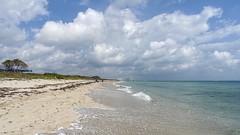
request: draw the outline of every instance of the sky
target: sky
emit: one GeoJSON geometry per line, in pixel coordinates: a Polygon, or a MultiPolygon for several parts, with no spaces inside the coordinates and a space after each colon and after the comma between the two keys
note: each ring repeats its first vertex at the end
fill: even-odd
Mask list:
{"type": "Polygon", "coordinates": [[[0,0],[0,62],[10,59],[18,58],[26,62],[33,71],[39,73],[50,72],[66,74],[88,75],[91,76],[97,75],[107,78],[127,78],[145,80],[240,80],[240,0],[203,0],[199,1],[193,0],[0,0]]]}

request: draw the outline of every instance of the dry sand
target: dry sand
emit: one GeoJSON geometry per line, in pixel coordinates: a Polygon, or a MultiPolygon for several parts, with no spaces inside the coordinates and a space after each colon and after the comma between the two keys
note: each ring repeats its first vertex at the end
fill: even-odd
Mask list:
{"type": "Polygon", "coordinates": [[[90,93],[91,91],[101,87],[101,83],[92,83],[87,81],[79,80],[13,80],[0,79],[0,134],[5,134],[32,135],[37,133],[52,132],[56,132],[57,128],[62,127],[66,128],[70,126],[70,122],[71,123],[78,119],[77,114],[73,111],[74,107],[107,108],[106,106],[96,103],[88,96],[86,94],[90,93]]]}

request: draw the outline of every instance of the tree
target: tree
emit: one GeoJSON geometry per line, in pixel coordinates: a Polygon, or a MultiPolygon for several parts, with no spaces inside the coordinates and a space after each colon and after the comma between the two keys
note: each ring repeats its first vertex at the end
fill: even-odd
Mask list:
{"type": "Polygon", "coordinates": [[[18,59],[14,59],[13,61],[14,67],[15,70],[24,69],[26,69],[28,66],[26,63],[18,59]]]}
{"type": "Polygon", "coordinates": [[[7,70],[13,70],[14,65],[12,60],[7,60],[3,62],[2,63],[3,67],[7,70]]]}
{"type": "Polygon", "coordinates": [[[13,71],[17,70],[26,69],[28,66],[26,63],[18,59],[13,59],[15,60],[7,60],[3,62],[2,63],[3,67],[7,70],[12,70],[13,71]]]}

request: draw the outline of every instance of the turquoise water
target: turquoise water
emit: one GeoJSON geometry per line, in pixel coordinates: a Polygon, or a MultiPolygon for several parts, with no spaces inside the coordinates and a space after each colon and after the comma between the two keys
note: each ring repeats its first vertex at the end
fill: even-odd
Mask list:
{"type": "Polygon", "coordinates": [[[133,93],[143,92],[151,97],[153,102],[158,102],[165,101],[174,103],[178,104],[187,105],[191,108],[199,112],[215,121],[217,123],[221,124],[225,127],[230,130],[236,130],[236,132],[239,132],[240,126],[240,82],[234,81],[225,82],[217,81],[202,81],[198,82],[194,81],[190,82],[169,82],[147,81],[131,81],[127,82],[123,82],[121,85],[130,86],[133,93]]]}
{"type": "Polygon", "coordinates": [[[39,135],[56,135],[60,134],[73,135],[141,135],[240,135],[240,82],[168,82],[145,81],[127,81],[129,82],[115,83],[104,83],[102,88],[93,92],[89,95],[94,101],[110,107],[109,109],[97,108],[83,108],[80,106],[73,109],[78,114],[78,118],[71,124],[69,128],[58,128],[56,133],[44,133],[39,135]]]}

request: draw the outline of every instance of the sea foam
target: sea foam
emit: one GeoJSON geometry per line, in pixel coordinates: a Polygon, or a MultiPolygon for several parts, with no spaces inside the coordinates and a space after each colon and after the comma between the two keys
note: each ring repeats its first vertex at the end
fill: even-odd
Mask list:
{"type": "Polygon", "coordinates": [[[133,96],[146,101],[151,101],[152,100],[150,96],[142,92],[138,92],[138,93],[132,94],[133,93],[134,92],[130,89],[133,87],[121,85],[114,83],[112,84],[114,85],[119,88],[117,90],[123,91],[132,95],[133,96]]]}
{"type": "Polygon", "coordinates": [[[124,86],[119,86],[121,87],[116,90],[119,90],[124,91],[128,93],[134,93],[130,90],[131,88],[132,87],[124,86]]]}
{"type": "Polygon", "coordinates": [[[143,100],[147,101],[151,101],[152,100],[150,96],[142,92],[137,93],[133,94],[132,95],[132,96],[137,97],[143,100]]]}
{"type": "Polygon", "coordinates": [[[112,84],[114,85],[119,88],[117,90],[123,91],[127,93],[134,93],[131,91],[131,87],[122,85],[119,85],[115,83],[112,84]]]}

